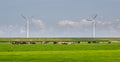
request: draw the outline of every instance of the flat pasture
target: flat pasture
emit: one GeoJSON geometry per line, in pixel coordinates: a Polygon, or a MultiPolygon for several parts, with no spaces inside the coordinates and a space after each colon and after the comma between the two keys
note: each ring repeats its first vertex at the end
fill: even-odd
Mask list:
{"type": "MultiPolygon", "coordinates": [[[[85,42],[78,44],[65,45],[59,44],[51,44],[53,43],[43,44],[39,43],[39,42],[35,44],[12,44],[9,42],[0,42],[0,62],[120,62],[120,44],[119,42],[115,42],[114,44],[114,42],[109,44],[110,43],[93,43],[89,44],[85,42]]],[[[114,40],[116,39],[111,39],[114,40]]],[[[119,40],[118,38],[117,41],[119,40]]]]}
{"type": "Polygon", "coordinates": [[[120,53],[119,55],[120,50],[85,50],[87,51],[83,50],[81,51],[22,51],[14,52],[16,51],[12,52],[0,52],[0,62],[119,62],[120,60],[120,53]]]}

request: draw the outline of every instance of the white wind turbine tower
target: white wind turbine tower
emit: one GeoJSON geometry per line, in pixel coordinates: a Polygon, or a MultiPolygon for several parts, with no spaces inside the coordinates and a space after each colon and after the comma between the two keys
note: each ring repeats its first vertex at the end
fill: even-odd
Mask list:
{"type": "Polygon", "coordinates": [[[93,38],[95,38],[96,34],[96,20],[95,20],[97,16],[96,14],[93,18],[93,38]]]}
{"type": "Polygon", "coordinates": [[[92,21],[92,31],[93,29],[92,35],[94,39],[96,36],[96,21],[95,20],[98,15],[96,14],[91,20],[87,19],[88,21],[92,21]]]}
{"type": "Polygon", "coordinates": [[[29,38],[29,33],[30,29],[29,31],[30,25],[30,19],[25,17],[26,16],[21,15],[26,22],[26,37],[29,38]]]}

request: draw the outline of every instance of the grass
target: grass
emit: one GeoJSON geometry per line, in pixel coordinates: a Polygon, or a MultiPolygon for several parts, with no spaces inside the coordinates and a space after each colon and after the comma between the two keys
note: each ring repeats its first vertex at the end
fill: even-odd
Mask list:
{"type": "Polygon", "coordinates": [[[110,44],[106,43],[94,44],[81,43],[81,44],[63,45],[54,45],[50,43],[50,44],[43,45],[43,44],[38,43],[34,45],[26,44],[28,45],[14,45],[10,44],[7,42],[1,42],[0,45],[0,62],[120,62],[120,43],[114,43],[110,44]]]}
{"type": "Polygon", "coordinates": [[[66,45],[62,45],[56,44],[56,45],[49,43],[51,44],[42,44],[38,43],[33,45],[31,44],[29,44],[25,45],[27,44],[21,45],[13,45],[6,42],[7,43],[0,43],[0,51],[69,51],[73,50],[71,51],[76,50],[119,50],[120,48],[120,43],[114,43],[110,44],[106,43],[90,44],[85,43],[77,44],[66,45]]]}
{"type": "Polygon", "coordinates": [[[16,52],[0,52],[0,56],[3,56],[1,57],[0,58],[0,62],[119,62],[120,60],[120,53],[119,55],[120,50],[96,50],[98,51],[94,50],[89,50],[85,51],[29,51],[25,52],[27,51],[24,51],[20,52],[22,51],[16,52]]]}

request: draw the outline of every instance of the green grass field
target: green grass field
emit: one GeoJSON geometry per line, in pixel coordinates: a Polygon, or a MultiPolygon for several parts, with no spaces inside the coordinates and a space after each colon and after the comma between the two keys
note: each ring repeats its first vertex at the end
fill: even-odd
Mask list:
{"type": "Polygon", "coordinates": [[[0,62],[120,62],[120,43],[114,43],[110,44],[106,43],[90,44],[86,43],[77,44],[67,45],[59,45],[47,44],[45,45],[37,43],[38,44],[29,45],[31,44],[23,45],[13,45],[6,42],[0,42],[0,62]]]}

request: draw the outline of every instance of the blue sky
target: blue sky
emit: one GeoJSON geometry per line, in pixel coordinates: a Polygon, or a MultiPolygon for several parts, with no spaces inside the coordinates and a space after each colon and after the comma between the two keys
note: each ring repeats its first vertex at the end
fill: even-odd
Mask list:
{"type": "Polygon", "coordinates": [[[33,16],[30,20],[30,37],[92,37],[92,24],[89,20],[88,22],[87,19],[92,19],[92,17],[96,14],[98,14],[98,17],[94,20],[96,20],[96,37],[120,37],[120,13],[119,15],[120,9],[120,0],[0,0],[0,37],[26,37],[26,21],[21,17],[21,13],[22,14],[27,17],[29,17],[33,16]]]}

